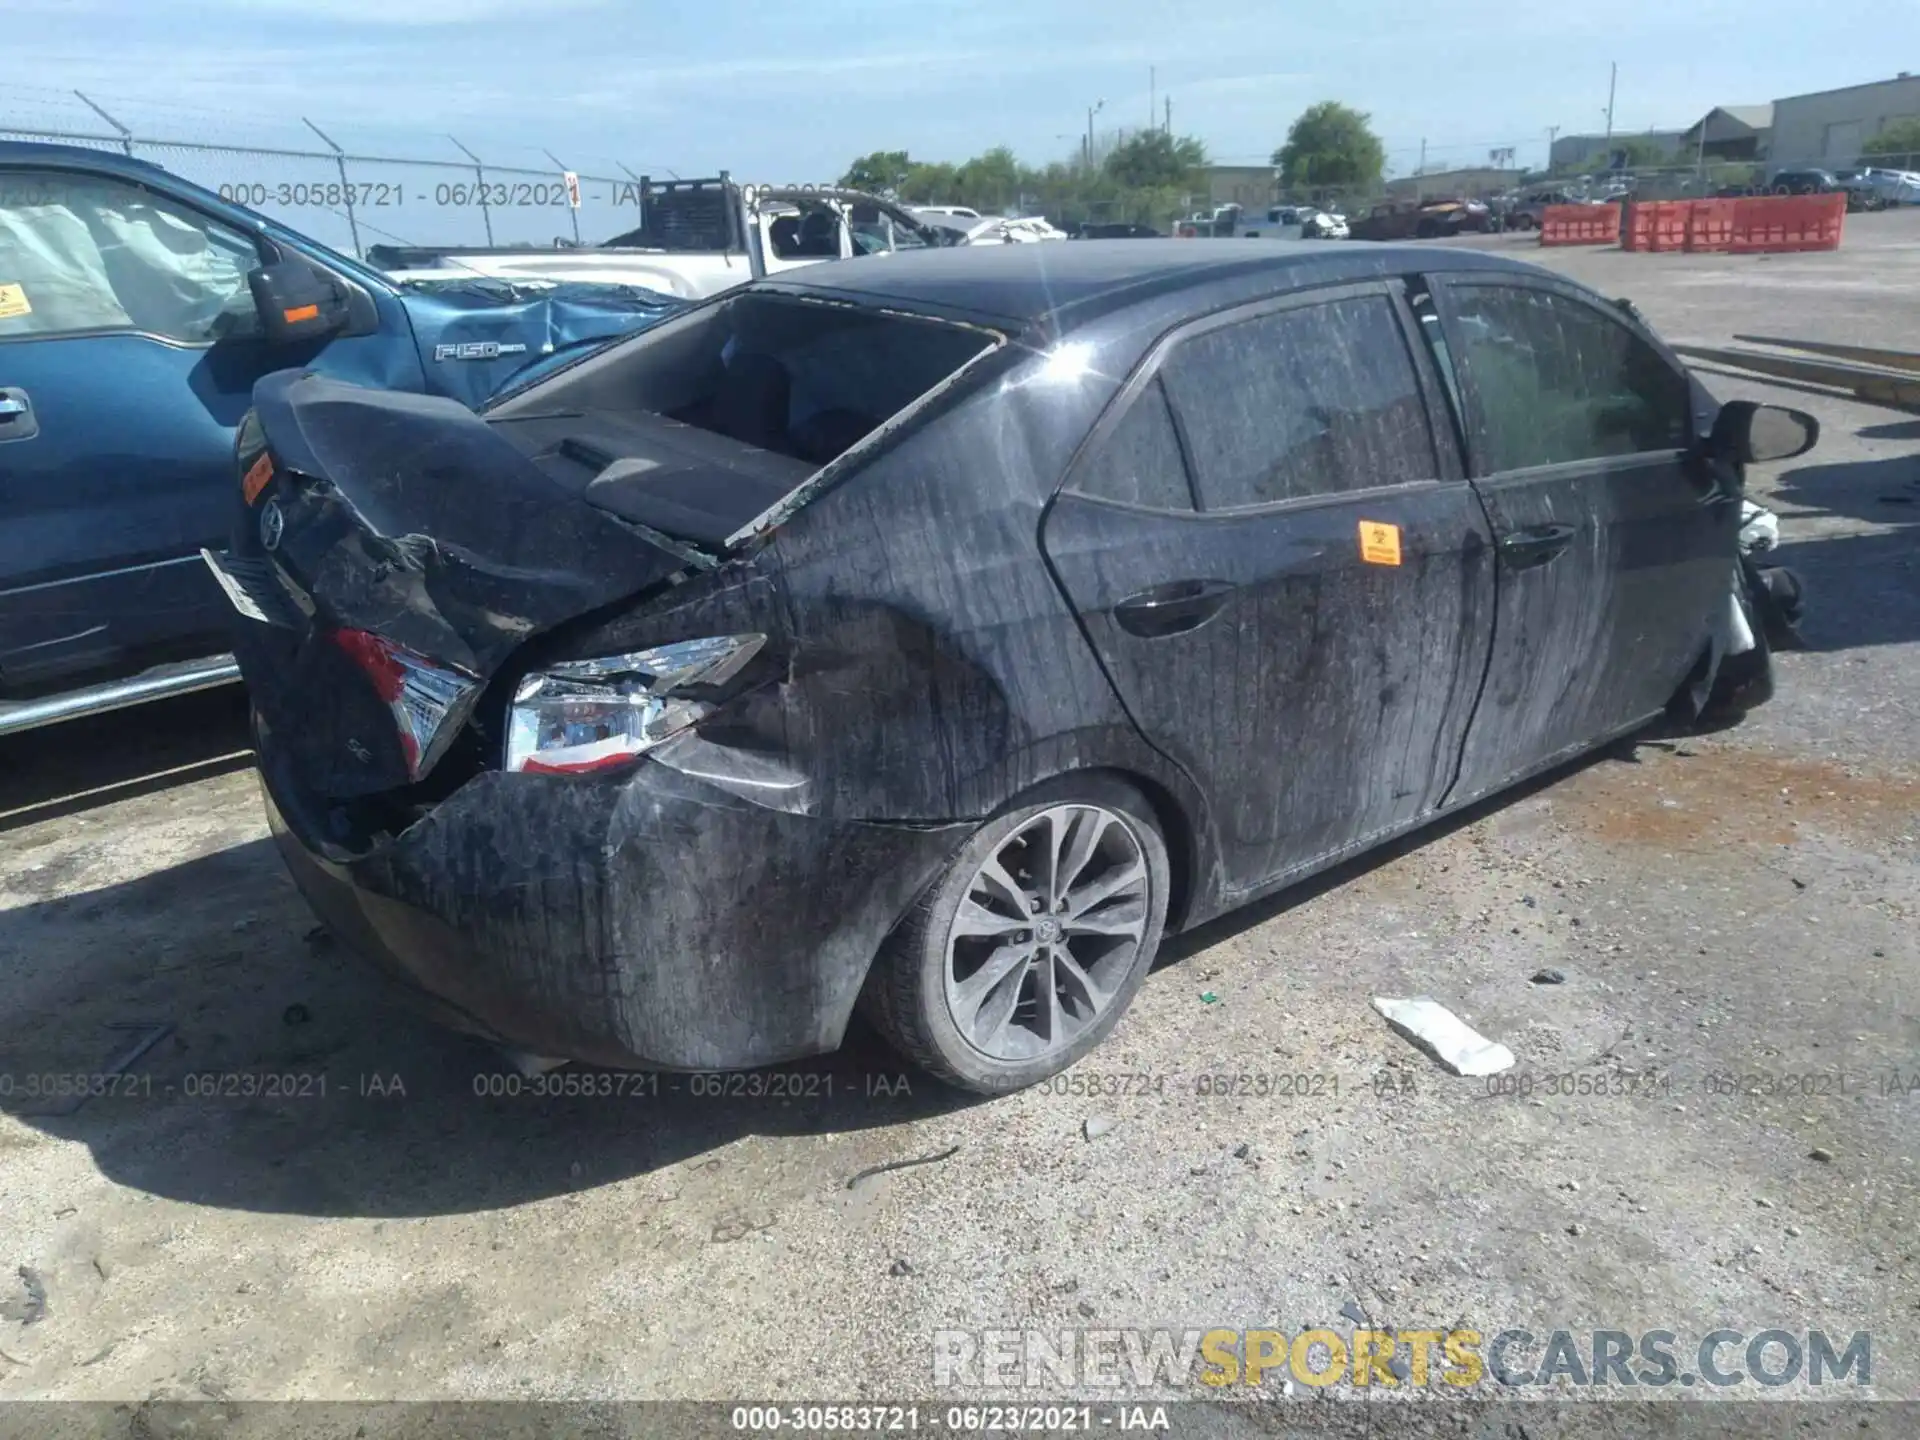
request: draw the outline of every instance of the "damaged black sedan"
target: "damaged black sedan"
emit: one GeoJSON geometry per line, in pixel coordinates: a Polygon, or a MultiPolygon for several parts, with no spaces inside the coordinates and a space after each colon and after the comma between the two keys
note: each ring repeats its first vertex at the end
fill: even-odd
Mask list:
{"type": "Polygon", "coordinates": [[[208,557],[234,603],[271,823],[296,880],[327,924],[453,1024],[528,1052],[622,1067],[750,1067],[833,1049],[859,1004],[903,1053],[951,1083],[990,1093],[1023,1087],[1076,1061],[1119,1021],[1166,934],[1210,918],[1680,708],[1755,692],[1755,641],[1736,552],[1744,464],[1812,445],[1806,416],[1713,401],[1633,314],[1534,268],[1474,252],[1138,242],[952,249],[845,262],[743,287],[537,380],[482,411],[290,372],[263,380],[239,444],[245,501],[230,553],[208,557]]]}

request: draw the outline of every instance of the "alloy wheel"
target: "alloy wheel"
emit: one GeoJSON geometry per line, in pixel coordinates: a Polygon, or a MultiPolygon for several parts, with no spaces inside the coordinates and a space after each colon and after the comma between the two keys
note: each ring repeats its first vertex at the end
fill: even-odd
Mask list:
{"type": "Polygon", "coordinates": [[[946,1004],[955,1027],[974,1049],[996,1060],[1029,1061],[1065,1049],[1106,1011],[1133,968],[1146,936],[1150,913],[1150,875],[1140,840],[1128,818],[1093,804],[1061,804],[1035,814],[1007,837],[975,871],[948,931],[944,971],[946,1004]]]}

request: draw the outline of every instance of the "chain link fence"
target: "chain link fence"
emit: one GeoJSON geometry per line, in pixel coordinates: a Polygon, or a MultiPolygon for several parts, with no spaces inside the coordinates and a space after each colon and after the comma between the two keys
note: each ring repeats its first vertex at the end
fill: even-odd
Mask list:
{"type": "MultiPolygon", "coordinates": [[[[343,252],[359,256],[375,244],[549,246],[603,241],[639,224],[642,171],[618,161],[576,169],[537,146],[494,146],[483,157],[448,135],[439,154],[427,143],[374,146],[348,129],[301,120],[296,130],[269,135],[241,118],[160,105],[98,101],[78,93],[0,87],[0,139],[43,141],[117,151],[152,163],[343,252]],[[206,135],[234,120],[251,134],[229,142],[206,135]]],[[[662,166],[652,178],[673,177],[662,166]]]]}

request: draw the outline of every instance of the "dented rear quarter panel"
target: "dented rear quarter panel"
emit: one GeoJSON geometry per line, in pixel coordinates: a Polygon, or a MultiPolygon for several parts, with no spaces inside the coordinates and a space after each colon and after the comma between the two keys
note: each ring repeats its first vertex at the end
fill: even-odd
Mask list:
{"type": "Polygon", "coordinates": [[[1130,773],[1165,810],[1170,843],[1189,848],[1191,873],[1205,874],[1211,862],[1203,804],[1184,774],[1140,739],[1090,649],[1072,607],[1043,563],[1039,538],[1047,507],[1074,448],[1118,384],[1104,366],[1062,391],[1037,385],[1043,354],[1031,343],[1014,346],[972,389],[839,483],[827,486],[735,561],[686,581],[629,614],[558,633],[552,643],[570,653],[607,653],[705,634],[767,632],[779,673],[702,727],[701,774],[760,803],[833,821],[935,825],[979,821],[1040,781],[1065,772],[1103,767],[1130,773]]]}

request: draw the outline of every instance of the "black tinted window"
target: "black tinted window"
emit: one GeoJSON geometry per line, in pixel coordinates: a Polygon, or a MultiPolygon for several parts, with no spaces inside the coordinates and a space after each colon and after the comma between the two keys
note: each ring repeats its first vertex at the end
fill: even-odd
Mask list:
{"type": "Polygon", "coordinates": [[[1472,286],[1456,290],[1458,358],[1472,380],[1471,423],[1485,473],[1683,447],[1689,441],[1692,405],[1685,378],[1624,323],[1580,301],[1542,291],[1508,286],[1472,286]]]}
{"type": "Polygon", "coordinates": [[[1255,318],[1197,335],[1179,345],[1161,371],[1191,449],[1195,490],[1205,509],[1233,508],[1435,478],[1438,472],[1412,359],[1390,300],[1383,296],[1359,296],[1255,318]]]}
{"type": "Polygon", "coordinates": [[[1135,397],[1116,427],[1108,433],[1076,475],[1072,489],[1102,499],[1162,509],[1191,509],[1184,464],[1164,393],[1157,379],[1135,397]]]}

